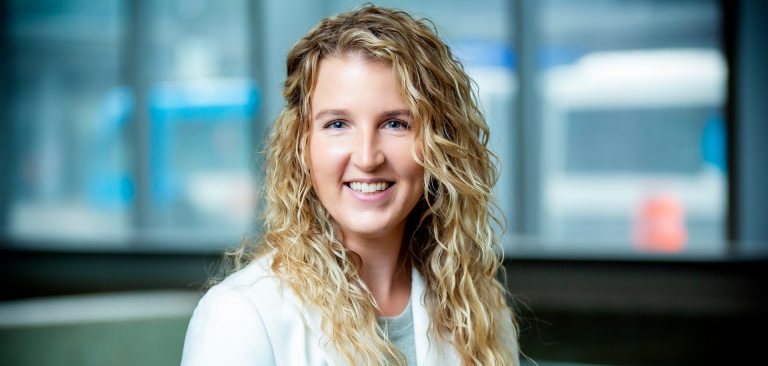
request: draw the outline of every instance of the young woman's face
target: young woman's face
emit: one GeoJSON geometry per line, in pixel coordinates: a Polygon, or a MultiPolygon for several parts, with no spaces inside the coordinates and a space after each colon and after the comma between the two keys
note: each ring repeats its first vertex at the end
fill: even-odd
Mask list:
{"type": "Polygon", "coordinates": [[[407,217],[423,193],[423,169],[412,157],[411,152],[414,147],[416,130],[407,103],[397,89],[397,82],[391,65],[370,61],[359,55],[348,54],[343,56],[331,56],[321,60],[315,89],[311,97],[311,129],[309,143],[310,168],[313,187],[321,202],[340,228],[345,238],[375,238],[402,231],[407,217]]]}

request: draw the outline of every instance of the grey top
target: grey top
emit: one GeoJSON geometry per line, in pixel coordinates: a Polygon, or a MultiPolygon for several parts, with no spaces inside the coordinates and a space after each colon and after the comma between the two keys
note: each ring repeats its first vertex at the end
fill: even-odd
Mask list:
{"type": "Polygon", "coordinates": [[[377,322],[384,331],[389,341],[391,342],[404,354],[408,364],[413,366],[417,365],[416,361],[415,338],[413,326],[413,316],[411,298],[402,314],[390,317],[377,317],[377,322]]]}

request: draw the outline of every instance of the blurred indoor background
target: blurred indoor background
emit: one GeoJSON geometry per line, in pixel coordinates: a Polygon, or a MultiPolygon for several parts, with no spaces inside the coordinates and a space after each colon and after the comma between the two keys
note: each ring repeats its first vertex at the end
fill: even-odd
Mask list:
{"type": "MultiPolygon", "coordinates": [[[[495,192],[509,224],[504,238],[506,281],[520,317],[522,350],[541,365],[625,365],[738,364],[762,353],[760,332],[766,325],[765,275],[768,256],[768,97],[766,2],[755,0],[395,0],[373,2],[431,19],[475,80],[502,173],[495,192]]],[[[281,88],[286,53],[293,43],[324,17],[362,4],[347,0],[5,0],[0,5],[0,272],[0,365],[178,365],[187,322],[209,276],[216,273],[221,253],[253,234],[260,177],[259,153],[266,128],[282,108],[281,88]]]]}

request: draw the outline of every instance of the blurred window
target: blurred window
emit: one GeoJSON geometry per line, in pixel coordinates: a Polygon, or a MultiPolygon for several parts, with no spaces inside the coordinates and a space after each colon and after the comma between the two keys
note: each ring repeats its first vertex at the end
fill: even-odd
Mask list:
{"type": "MultiPolygon", "coordinates": [[[[285,55],[293,43],[324,16],[359,6],[363,1],[311,0],[249,2],[245,0],[61,1],[13,1],[10,5],[9,115],[13,134],[12,195],[6,214],[10,236],[23,242],[49,242],[58,248],[93,244],[99,247],[133,245],[211,248],[235,245],[254,220],[258,172],[254,172],[255,151],[263,136],[262,130],[281,110],[285,55]]],[[[477,85],[478,97],[491,129],[491,147],[499,158],[501,176],[494,193],[511,225],[504,242],[508,252],[521,251],[544,253],[617,253],[624,256],[642,252],[715,253],[724,250],[726,191],[724,104],[727,67],[719,41],[721,18],[718,1],[606,0],[552,0],[412,1],[392,0],[376,4],[400,8],[433,21],[440,36],[448,42],[477,85]]]]}
{"type": "Polygon", "coordinates": [[[609,253],[662,252],[701,254],[723,252],[725,248],[726,170],[723,120],[727,69],[720,43],[720,15],[717,1],[668,1],[646,0],[618,1],[591,0],[571,1],[547,0],[538,2],[540,45],[539,71],[541,107],[541,211],[539,233],[543,245],[573,251],[601,251],[609,253]]]}
{"type": "Polygon", "coordinates": [[[16,140],[14,192],[8,215],[10,235],[27,243],[48,243],[60,249],[95,245],[99,248],[147,243],[166,244],[186,248],[197,245],[233,245],[247,229],[254,213],[251,126],[257,111],[259,92],[250,75],[247,3],[243,0],[211,1],[86,1],[66,0],[13,2],[10,8],[10,43],[12,47],[11,119],[16,140]]]}
{"type": "Polygon", "coordinates": [[[137,196],[136,228],[146,242],[172,245],[187,249],[194,246],[235,245],[242,234],[246,232],[253,217],[255,176],[251,166],[252,148],[251,129],[258,108],[259,92],[251,76],[249,21],[249,6],[245,0],[212,1],[208,0],[143,1],[138,32],[139,43],[146,46],[137,50],[134,86],[146,102],[147,112],[133,121],[144,129],[136,138],[134,156],[141,160],[134,167],[135,175],[140,178],[142,195],[137,196]]]}
{"type": "Polygon", "coordinates": [[[119,0],[93,2],[81,1],[15,1],[10,3],[9,42],[12,51],[10,57],[9,116],[14,132],[13,195],[8,208],[8,225],[11,235],[18,237],[64,241],[103,238],[115,239],[124,236],[130,227],[130,216],[127,205],[133,194],[131,179],[125,169],[129,159],[124,133],[127,120],[126,111],[131,102],[130,95],[121,85],[122,41],[125,36],[125,12],[119,0]]]}

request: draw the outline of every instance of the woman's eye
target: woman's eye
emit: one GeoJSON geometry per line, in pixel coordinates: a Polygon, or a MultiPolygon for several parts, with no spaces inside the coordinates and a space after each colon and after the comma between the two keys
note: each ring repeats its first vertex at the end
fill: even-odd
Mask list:
{"type": "Polygon", "coordinates": [[[402,121],[398,120],[390,120],[385,123],[386,128],[397,129],[406,129],[410,126],[408,124],[402,121]]]}
{"type": "Polygon", "coordinates": [[[345,127],[345,122],[338,120],[334,121],[332,121],[325,125],[325,128],[336,129],[340,129],[345,127]]]}

